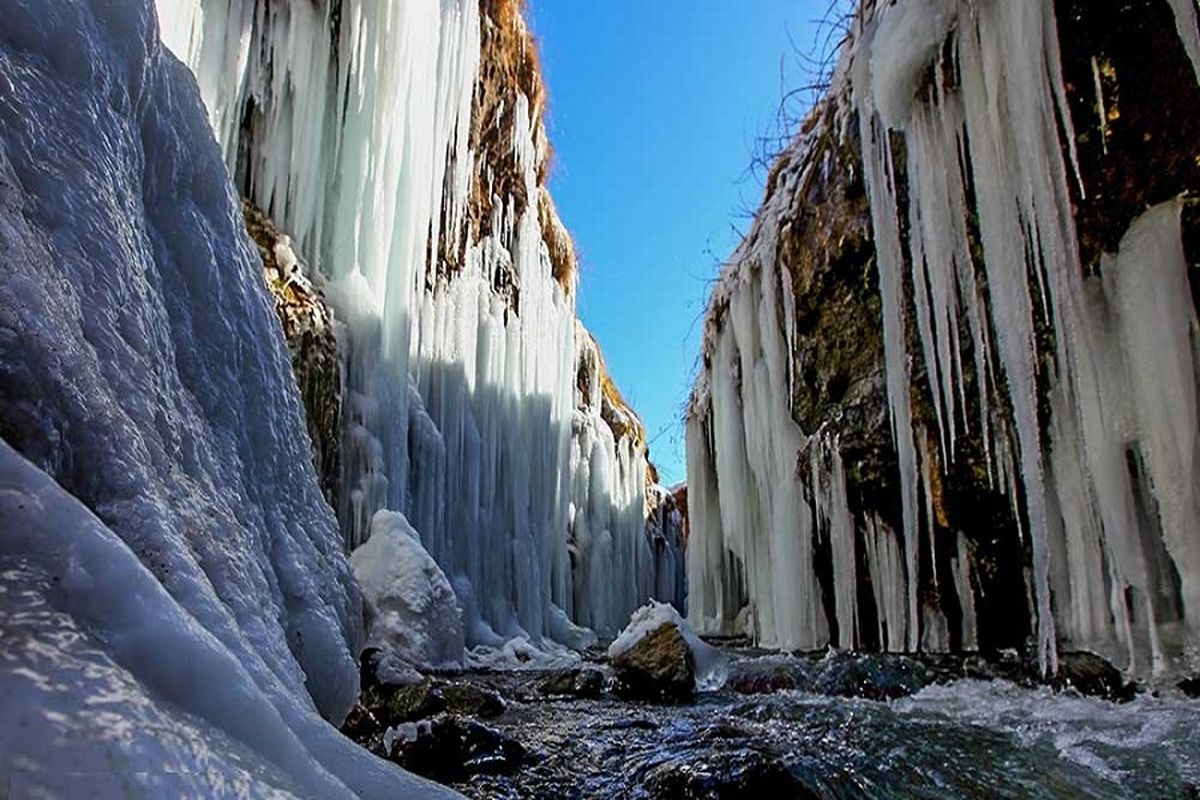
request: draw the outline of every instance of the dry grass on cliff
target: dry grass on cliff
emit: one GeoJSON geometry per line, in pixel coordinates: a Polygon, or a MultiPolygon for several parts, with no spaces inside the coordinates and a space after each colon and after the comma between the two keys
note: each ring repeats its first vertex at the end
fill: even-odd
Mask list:
{"type": "Polygon", "coordinates": [[[548,247],[554,278],[569,292],[573,290],[577,267],[577,258],[573,239],[561,220],[549,191],[544,186],[539,189],[538,202],[538,215],[543,237],[548,247]]]}
{"type": "Polygon", "coordinates": [[[546,186],[553,155],[544,124],[548,93],[543,77],[538,45],[526,21],[526,3],[522,0],[481,0],[482,24],[482,67],[472,111],[471,148],[476,154],[476,164],[469,204],[469,213],[472,241],[476,242],[492,233],[492,211],[497,198],[513,198],[517,216],[534,202],[544,240],[548,246],[555,280],[569,293],[574,291],[577,272],[577,261],[574,242],[561,221],[546,186]],[[524,95],[528,101],[536,159],[537,197],[528,197],[522,164],[517,163],[513,146],[513,117],[517,95],[524,95]]]}

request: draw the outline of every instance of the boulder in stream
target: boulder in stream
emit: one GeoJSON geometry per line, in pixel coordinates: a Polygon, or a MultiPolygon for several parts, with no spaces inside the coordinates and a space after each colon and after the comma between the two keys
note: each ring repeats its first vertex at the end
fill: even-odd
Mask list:
{"type": "Polygon", "coordinates": [[[695,798],[729,799],[747,797],[783,797],[804,800],[820,796],[807,787],[777,758],[751,749],[737,749],[708,754],[702,759],[674,760],[658,765],[647,774],[643,786],[647,796],[654,799],[695,798]]]}
{"type": "Polygon", "coordinates": [[[462,781],[473,775],[499,775],[512,773],[528,761],[529,755],[524,746],[510,736],[476,721],[450,714],[443,714],[431,720],[403,726],[389,736],[385,746],[391,759],[406,769],[440,782],[462,781]]]}
{"type": "Polygon", "coordinates": [[[592,699],[599,697],[603,689],[604,675],[600,670],[592,668],[580,668],[557,671],[548,676],[538,687],[540,694],[550,696],[563,696],[592,699]]]}
{"type": "Polygon", "coordinates": [[[1059,653],[1059,672],[1056,688],[1072,688],[1084,695],[1096,697],[1116,702],[1128,702],[1136,696],[1136,686],[1126,681],[1124,675],[1107,660],[1090,652],[1079,651],[1059,653]]]}
{"type": "Polygon", "coordinates": [[[685,701],[693,697],[697,689],[714,689],[723,684],[728,671],[727,661],[719,651],[701,641],[672,606],[652,601],[632,614],[630,623],[609,648],[608,655],[615,672],[614,690],[618,695],[631,699],[685,701]]]}

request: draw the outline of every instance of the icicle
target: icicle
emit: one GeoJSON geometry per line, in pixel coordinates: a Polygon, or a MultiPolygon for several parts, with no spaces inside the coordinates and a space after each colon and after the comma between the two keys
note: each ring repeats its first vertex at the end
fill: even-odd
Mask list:
{"type": "Polygon", "coordinates": [[[1200,80],[1200,19],[1197,12],[1196,0],[1169,0],[1175,18],[1178,31],[1188,56],[1192,64],[1198,80],[1200,80]]]}
{"type": "Polygon", "coordinates": [[[1107,112],[1104,97],[1103,85],[1098,59],[1094,55],[1091,60],[1100,132],[1102,143],[1102,150],[1104,155],[1108,156],[1108,127],[1107,112]]]}
{"type": "Polygon", "coordinates": [[[965,535],[959,531],[957,538],[957,549],[954,570],[954,583],[962,614],[961,633],[961,649],[967,652],[978,650],[977,622],[974,591],[972,583],[973,570],[970,549],[965,535]]]}
{"type": "Polygon", "coordinates": [[[870,201],[882,305],[887,384],[892,426],[899,462],[903,525],[908,583],[908,650],[916,651],[919,640],[917,599],[918,531],[917,491],[918,471],[914,446],[910,386],[910,369],[904,345],[904,320],[901,269],[903,264],[894,173],[888,133],[879,120],[869,88],[874,69],[873,59],[865,55],[855,62],[854,91],[859,113],[865,177],[870,201]]]}
{"type": "Polygon", "coordinates": [[[872,516],[867,522],[865,533],[868,549],[867,556],[869,573],[874,594],[879,624],[879,636],[882,649],[889,652],[899,652],[915,649],[909,645],[910,637],[908,623],[912,616],[907,607],[908,594],[905,588],[905,577],[900,547],[894,532],[876,516],[872,516]]]}
{"type": "Polygon", "coordinates": [[[935,465],[931,454],[927,436],[923,429],[918,429],[917,438],[921,461],[922,491],[925,501],[925,528],[928,538],[931,569],[931,583],[934,588],[938,589],[936,538],[936,522],[933,490],[935,465]]]}
{"type": "MultiPolygon", "coordinates": [[[[343,527],[350,549],[362,543],[376,509],[403,510],[453,584],[465,609],[468,643],[496,646],[515,636],[537,641],[547,634],[582,641],[570,613],[613,633],[656,589],[658,564],[647,535],[646,454],[629,436],[617,439],[602,421],[600,405],[584,420],[576,418],[576,350],[585,335],[576,330],[574,298],[556,279],[538,214],[540,110],[518,93],[487,124],[504,126],[521,192],[492,199],[490,235],[477,242],[469,238],[467,213],[478,154],[470,151],[471,114],[481,67],[482,25],[478,0],[417,0],[381,3],[353,0],[268,4],[242,0],[157,0],[166,40],[194,71],[230,169],[241,189],[288,231],[328,280],[330,298],[346,328],[347,372],[343,527]],[[461,243],[466,251],[450,277],[426,259],[461,243]],[[520,289],[504,299],[492,288],[502,278],[520,289]]],[[[663,556],[662,570],[678,569],[678,540],[663,556]]],[[[496,186],[496,163],[479,166],[496,186]]]]}

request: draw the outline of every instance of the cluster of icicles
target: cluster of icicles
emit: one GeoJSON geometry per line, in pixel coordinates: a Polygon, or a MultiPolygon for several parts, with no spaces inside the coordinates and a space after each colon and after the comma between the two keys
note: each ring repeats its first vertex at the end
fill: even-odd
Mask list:
{"type": "MultiPolygon", "coordinates": [[[[511,198],[495,198],[491,234],[467,249],[465,266],[451,278],[427,282],[427,253],[437,253],[439,234],[463,242],[474,155],[468,146],[472,102],[480,71],[482,23],[478,0],[326,0],[298,3],[264,3],[247,0],[157,0],[163,39],[193,70],[236,183],[292,237],[322,277],[346,332],[347,362],[341,520],[350,550],[362,543],[377,509],[402,510],[453,584],[465,613],[468,644],[497,646],[516,637],[579,644],[588,636],[575,622],[610,635],[661,585],[679,586],[680,581],[660,579],[657,565],[680,562],[680,552],[665,560],[646,534],[646,454],[627,440],[617,441],[595,405],[577,395],[577,369],[591,360],[588,337],[577,332],[573,292],[555,281],[534,202],[519,210],[511,198]],[[492,287],[496,273],[513,274],[520,289],[513,309],[492,287]]],[[[538,110],[519,94],[498,124],[512,125],[513,155],[524,177],[526,198],[537,198],[538,110]]],[[[680,550],[678,524],[665,547],[680,550]]]]}
{"type": "MultiPolygon", "coordinates": [[[[1094,277],[1083,276],[1071,208],[1071,181],[1086,190],[1086,177],[1077,174],[1053,2],[902,0],[861,15],[834,82],[857,112],[879,273],[889,405],[900,470],[902,529],[894,532],[876,518],[854,521],[846,506],[844,473],[835,441],[804,436],[791,418],[793,306],[786,266],[776,266],[772,199],[762,212],[767,221],[740,252],[718,290],[729,310],[712,346],[712,369],[698,383],[689,430],[691,616],[703,631],[746,631],[765,643],[788,648],[820,648],[831,640],[812,561],[813,534],[830,537],[838,645],[856,645],[856,541],[865,545],[881,646],[891,650],[944,649],[948,642],[945,617],[918,598],[919,541],[933,542],[931,471],[955,461],[957,444],[969,430],[984,441],[992,484],[1008,494],[1033,566],[1027,578],[1041,666],[1053,670],[1059,644],[1101,652],[1135,674],[1163,676],[1194,658],[1200,617],[1200,507],[1195,468],[1200,445],[1197,399],[1197,329],[1181,240],[1181,201],[1156,205],[1136,220],[1094,277]],[[914,423],[903,288],[915,287],[910,301],[938,427],[931,437],[914,423]],[[1036,329],[1040,320],[1054,331],[1047,425],[1040,422],[1036,329]],[[972,359],[981,416],[968,420],[964,359],[972,359]],[[906,173],[899,182],[892,156],[895,141],[903,141],[906,173]],[[973,258],[968,224],[974,214],[983,258],[973,258]],[[802,484],[801,500],[776,489],[784,480],[802,484]],[[795,469],[796,453],[812,451],[812,469],[795,469]]],[[[977,641],[969,550],[960,532],[952,564],[967,650],[977,641]]],[[[1188,52],[1200,75],[1200,39],[1192,1],[1171,2],[1188,52]]],[[[786,169],[779,181],[798,179],[786,169]]]]}

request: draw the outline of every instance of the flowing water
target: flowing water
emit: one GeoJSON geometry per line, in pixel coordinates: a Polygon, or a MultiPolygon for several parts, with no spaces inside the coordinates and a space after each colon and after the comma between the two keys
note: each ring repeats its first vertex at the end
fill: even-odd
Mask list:
{"type": "Polygon", "coordinates": [[[997,679],[957,679],[941,683],[952,671],[901,657],[795,657],[741,655],[735,661],[735,672],[808,677],[804,689],[773,689],[761,679],[753,696],[727,690],[702,694],[694,704],[677,706],[625,702],[605,694],[601,699],[541,699],[531,688],[537,681],[515,675],[480,677],[509,698],[508,711],[487,724],[523,744],[530,753],[528,764],[508,775],[477,775],[455,787],[470,797],[732,798],[737,797],[922,798],[1200,798],[1200,703],[1177,692],[1144,693],[1124,704],[997,679]],[[846,696],[864,694],[885,699],[846,696]]]}

